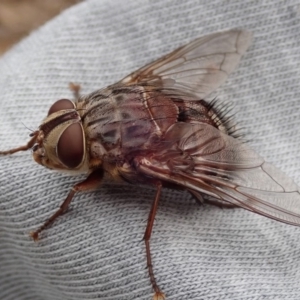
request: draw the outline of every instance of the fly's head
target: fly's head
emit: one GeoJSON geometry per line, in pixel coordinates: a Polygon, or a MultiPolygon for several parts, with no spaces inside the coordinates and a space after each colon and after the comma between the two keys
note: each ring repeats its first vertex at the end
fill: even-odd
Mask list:
{"type": "MultiPolygon", "coordinates": [[[[88,155],[86,149],[86,141],[83,127],[80,116],[75,105],[71,100],[66,99],[62,99],[55,102],[50,108],[47,116],[43,121],[38,130],[31,134],[32,138],[29,142],[26,149],[13,149],[13,153],[22,150],[32,149],[33,153],[33,157],[36,162],[48,168],[73,173],[82,173],[88,171],[88,155]]],[[[10,153],[2,153],[6,155],[10,153]]]]}

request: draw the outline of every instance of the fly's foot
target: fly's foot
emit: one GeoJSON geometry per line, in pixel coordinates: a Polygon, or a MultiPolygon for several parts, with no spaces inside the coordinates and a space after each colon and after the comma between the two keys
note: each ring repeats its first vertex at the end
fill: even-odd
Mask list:
{"type": "Polygon", "coordinates": [[[153,300],[166,300],[166,298],[164,294],[165,293],[163,293],[160,291],[157,292],[156,291],[153,297],[153,300]]]}
{"type": "Polygon", "coordinates": [[[32,237],[35,242],[37,242],[39,239],[39,232],[35,231],[34,232],[30,232],[30,236],[32,237]]]}

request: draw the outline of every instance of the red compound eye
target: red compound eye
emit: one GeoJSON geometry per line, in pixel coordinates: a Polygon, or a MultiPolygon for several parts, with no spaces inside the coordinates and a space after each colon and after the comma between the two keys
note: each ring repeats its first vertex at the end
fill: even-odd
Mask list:
{"type": "Polygon", "coordinates": [[[67,99],[61,99],[57,101],[50,107],[50,108],[48,112],[48,117],[51,114],[61,110],[70,109],[74,109],[74,105],[72,101],[67,99]]]}
{"type": "Polygon", "coordinates": [[[82,126],[78,123],[74,123],[69,126],[65,130],[60,137],[57,147],[57,153],[58,157],[62,163],[66,166],[71,169],[78,167],[82,161],[84,157],[84,144],[83,131],[82,126]]]}

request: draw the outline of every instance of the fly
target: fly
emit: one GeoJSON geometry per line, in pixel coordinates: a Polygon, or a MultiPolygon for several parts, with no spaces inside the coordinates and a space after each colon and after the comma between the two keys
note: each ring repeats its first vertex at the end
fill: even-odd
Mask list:
{"type": "Polygon", "coordinates": [[[235,69],[253,39],[251,33],[243,30],[230,30],[199,38],[132,73],[117,83],[84,96],[79,96],[79,88],[73,84],[77,100],[60,99],[51,106],[45,119],[36,131],[31,134],[31,138],[27,144],[18,148],[0,152],[3,155],[32,149],[34,161],[50,169],[87,174],[87,178],[73,187],[60,207],[43,225],[31,234],[34,240],[38,240],[39,234],[59,216],[65,212],[77,192],[94,190],[100,186],[104,178],[131,183],[147,184],[156,187],[156,192],[144,236],[148,270],[152,286],[155,293],[153,299],[167,299],[156,283],[151,259],[150,240],[154,220],[161,193],[163,187],[188,190],[198,201],[203,201],[202,194],[208,194],[212,199],[208,203],[230,207],[240,207],[276,220],[296,226],[300,226],[300,197],[299,188],[290,178],[268,163],[239,138],[231,119],[226,113],[226,109],[218,109],[217,105],[206,101],[207,96],[219,87],[235,69]]]}

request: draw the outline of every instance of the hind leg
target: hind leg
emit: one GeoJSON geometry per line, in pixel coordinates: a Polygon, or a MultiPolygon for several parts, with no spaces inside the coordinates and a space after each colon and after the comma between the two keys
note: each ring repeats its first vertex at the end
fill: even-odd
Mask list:
{"type": "Polygon", "coordinates": [[[197,192],[198,191],[189,190],[189,191],[198,204],[201,205],[208,204],[216,206],[220,208],[224,208],[229,209],[236,208],[239,207],[234,204],[219,199],[213,198],[212,199],[204,198],[201,193],[197,192]]]}

